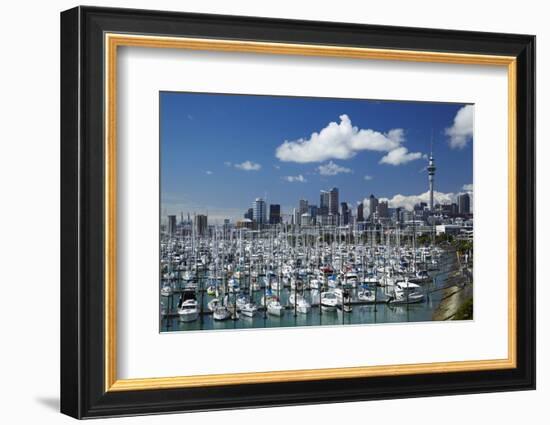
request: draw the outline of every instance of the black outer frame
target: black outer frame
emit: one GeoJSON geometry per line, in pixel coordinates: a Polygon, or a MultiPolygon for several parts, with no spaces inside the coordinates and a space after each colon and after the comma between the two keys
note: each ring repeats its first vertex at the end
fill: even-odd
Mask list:
{"type": "Polygon", "coordinates": [[[244,17],[108,8],[78,7],[61,13],[61,412],[77,418],[83,418],[252,407],[321,403],[535,389],[535,36],[503,34],[244,17]],[[105,32],[113,32],[361,47],[517,56],[517,369],[465,372],[242,385],[179,389],[114,392],[104,392],[104,149],[103,145],[104,129],[104,53],[103,36],[105,32]]]}

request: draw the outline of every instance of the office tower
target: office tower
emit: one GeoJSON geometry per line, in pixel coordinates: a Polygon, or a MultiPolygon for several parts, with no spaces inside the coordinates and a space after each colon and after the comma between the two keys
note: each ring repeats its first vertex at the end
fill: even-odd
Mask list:
{"type": "Polygon", "coordinates": [[[320,201],[318,215],[323,216],[324,216],[328,215],[329,211],[329,199],[330,195],[328,191],[321,190],[320,195],[320,201]]]}
{"type": "Polygon", "coordinates": [[[317,223],[318,207],[315,205],[309,205],[308,210],[308,212],[311,218],[311,224],[315,224],[317,223]]]}
{"type": "Polygon", "coordinates": [[[254,212],[253,208],[250,208],[245,212],[244,217],[246,219],[253,220],[254,218],[254,212]]]}
{"type": "Polygon", "coordinates": [[[360,202],[357,206],[357,222],[363,222],[364,220],[364,207],[362,202],[360,202]]]}
{"type": "Polygon", "coordinates": [[[464,193],[457,196],[458,206],[458,213],[461,214],[469,214],[470,212],[470,196],[468,193],[464,193]]]}
{"type": "Polygon", "coordinates": [[[377,209],[378,217],[380,218],[384,218],[388,217],[388,202],[386,201],[382,201],[378,203],[377,209]]]}
{"type": "Polygon", "coordinates": [[[169,215],[168,218],[168,234],[172,236],[176,234],[176,215],[169,215]]]}
{"type": "Polygon", "coordinates": [[[199,236],[206,236],[207,234],[208,222],[207,217],[206,215],[198,214],[195,218],[196,234],[199,236]]]}
{"type": "Polygon", "coordinates": [[[307,213],[308,209],[308,201],[303,199],[302,198],[299,202],[299,207],[298,209],[300,214],[302,214],[307,213]]]}
{"type": "Polygon", "coordinates": [[[377,213],[378,200],[372,193],[369,198],[369,217],[371,220],[374,218],[376,211],[377,213]]]}
{"type": "Polygon", "coordinates": [[[337,216],[339,212],[339,195],[338,188],[334,187],[329,191],[329,200],[328,207],[329,213],[334,215],[337,216]]]}
{"type": "Polygon", "coordinates": [[[270,204],[269,213],[269,224],[275,225],[281,223],[281,209],[279,204],[270,204]]]}
{"type": "Polygon", "coordinates": [[[341,223],[339,224],[345,225],[349,224],[349,210],[348,205],[346,202],[342,202],[341,205],[341,223]]]}
{"type": "Polygon", "coordinates": [[[259,224],[266,224],[267,222],[267,214],[265,201],[261,198],[256,198],[254,202],[253,203],[253,219],[259,224]]]}

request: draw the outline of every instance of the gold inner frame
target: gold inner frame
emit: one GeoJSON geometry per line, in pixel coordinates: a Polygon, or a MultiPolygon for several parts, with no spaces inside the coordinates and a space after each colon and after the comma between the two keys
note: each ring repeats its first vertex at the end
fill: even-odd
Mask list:
{"type": "Polygon", "coordinates": [[[399,375],[423,373],[443,373],[465,371],[478,371],[515,368],[517,364],[516,349],[516,287],[517,283],[516,268],[517,239],[516,214],[516,57],[504,56],[349,47],[208,39],[168,37],[106,33],[104,41],[105,51],[105,201],[105,391],[121,391],[261,383],[399,375]],[[507,68],[508,76],[508,358],[502,359],[372,366],[224,374],[142,378],[136,379],[118,379],[116,369],[117,356],[116,287],[117,244],[116,239],[117,183],[116,179],[117,67],[117,48],[121,46],[239,52],[291,55],[316,56],[399,61],[502,66],[507,68]]]}

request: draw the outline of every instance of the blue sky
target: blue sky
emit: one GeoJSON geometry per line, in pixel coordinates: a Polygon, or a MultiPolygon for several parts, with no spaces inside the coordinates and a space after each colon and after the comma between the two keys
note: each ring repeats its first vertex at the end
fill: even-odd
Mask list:
{"type": "Polygon", "coordinates": [[[240,95],[160,92],[161,214],[209,213],[212,221],[219,221],[225,216],[234,220],[240,217],[256,197],[266,197],[268,203],[282,204],[283,213],[290,213],[301,198],[318,205],[320,190],[336,186],[340,191],[340,200],[355,204],[372,194],[380,198],[388,198],[391,206],[405,206],[421,198],[427,190],[426,165],[433,133],[433,150],[436,166],[436,190],[442,201],[451,200],[459,192],[471,189],[473,163],[472,138],[473,106],[462,104],[240,95]]]}

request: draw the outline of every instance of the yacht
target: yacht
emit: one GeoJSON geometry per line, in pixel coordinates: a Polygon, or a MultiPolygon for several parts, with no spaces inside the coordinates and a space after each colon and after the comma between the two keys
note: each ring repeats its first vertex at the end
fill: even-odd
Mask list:
{"type": "Polygon", "coordinates": [[[194,321],[198,318],[199,314],[199,310],[197,301],[194,293],[184,293],[180,299],[178,306],[178,310],[179,320],[183,322],[190,322],[194,321]]]}
{"type": "Polygon", "coordinates": [[[338,304],[338,299],[337,295],[333,292],[323,292],[321,295],[321,307],[323,311],[335,311],[338,304]]]}
{"type": "Polygon", "coordinates": [[[370,303],[374,303],[376,299],[376,295],[374,291],[377,289],[372,290],[367,288],[365,288],[358,291],[357,295],[357,299],[362,302],[370,303]]]}
{"type": "Polygon", "coordinates": [[[293,310],[295,307],[297,312],[303,314],[307,314],[311,310],[311,306],[309,302],[301,295],[299,293],[296,297],[295,293],[292,293],[289,297],[289,304],[293,310]]]}
{"type": "Polygon", "coordinates": [[[230,316],[230,312],[229,311],[225,306],[219,305],[218,304],[213,311],[213,319],[219,321],[227,320],[230,316]]]}
{"type": "Polygon", "coordinates": [[[284,313],[284,307],[283,307],[278,299],[273,299],[267,306],[267,313],[275,316],[282,316],[284,313]]]}
{"type": "Polygon", "coordinates": [[[173,289],[171,285],[167,284],[164,284],[161,289],[160,292],[161,296],[168,297],[173,294],[173,289]]]}
{"type": "Polygon", "coordinates": [[[258,310],[257,306],[253,303],[249,303],[251,302],[247,303],[241,308],[241,314],[244,316],[249,317],[253,317],[256,313],[258,310]]]}
{"type": "Polygon", "coordinates": [[[423,294],[420,286],[406,280],[397,282],[394,287],[394,296],[390,298],[389,303],[392,304],[409,304],[422,302],[424,299],[424,294],[423,294]]]}

